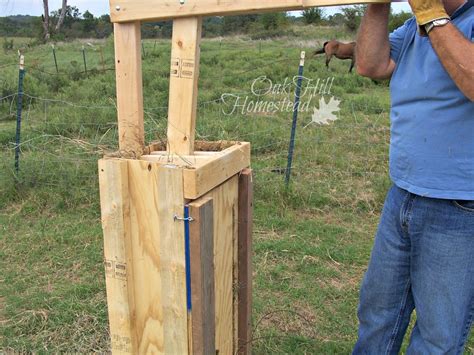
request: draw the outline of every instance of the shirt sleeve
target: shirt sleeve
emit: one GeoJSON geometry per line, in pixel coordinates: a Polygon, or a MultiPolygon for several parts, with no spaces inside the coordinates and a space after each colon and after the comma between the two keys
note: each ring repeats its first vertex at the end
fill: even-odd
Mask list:
{"type": "Polygon", "coordinates": [[[404,41],[411,23],[413,19],[408,19],[404,24],[393,31],[389,36],[390,48],[391,48],[390,53],[390,57],[397,63],[403,46],[404,41]]]}

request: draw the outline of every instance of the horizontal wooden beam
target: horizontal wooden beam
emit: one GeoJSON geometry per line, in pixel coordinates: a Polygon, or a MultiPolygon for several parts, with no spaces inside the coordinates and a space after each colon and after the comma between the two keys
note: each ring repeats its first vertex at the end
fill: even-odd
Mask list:
{"type": "MultiPolygon", "coordinates": [[[[198,152],[198,155],[184,155],[186,156],[170,155],[167,151],[153,152],[149,155],[143,155],[140,159],[165,165],[174,164],[183,168],[184,188],[184,197],[187,199],[196,199],[203,195],[250,165],[250,143],[246,142],[236,142],[235,144],[221,151],[211,152],[198,152]]],[[[214,144],[209,142],[209,147],[212,148],[214,144]]]]}
{"type": "Polygon", "coordinates": [[[279,0],[262,0],[258,1],[252,0],[110,0],[111,11],[110,9],[112,23],[113,22],[146,21],[161,20],[193,16],[210,16],[231,15],[272,11],[280,11],[303,10],[312,7],[316,7],[338,5],[347,5],[365,3],[386,3],[390,0],[279,0]]]}

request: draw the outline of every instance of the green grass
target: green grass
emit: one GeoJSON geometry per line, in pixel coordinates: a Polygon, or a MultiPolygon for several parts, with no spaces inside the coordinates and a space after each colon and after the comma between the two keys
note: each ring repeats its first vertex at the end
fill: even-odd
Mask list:
{"type": "MultiPolygon", "coordinates": [[[[265,75],[277,83],[296,75],[300,50],[310,52],[332,37],[351,39],[351,35],[341,30],[308,26],[294,28],[292,37],[255,41],[242,37],[203,40],[197,130],[198,138],[207,140],[232,139],[246,140],[252,143],[252,163],[255,174],[254,263],[254,354],[296,353],[320,354],[349,353],[356,339],[358,288],[367,263],[385,192],[390,184],[387,174],[389,95],[387,85],[347,73],[349,62],[333,60],[328,72],[321,57],[306,59],[305,76],[312,79],[335,77],[332,92],[342,102],[338,120],[327,126],[308,125],[312,112],[302,112],[299,117],[291,188],[285,189],[282,175],[271,171],[285,166],[292,114],[284,111],[273,114],[236,113],[230,116],[221,112],[225,105],[214,102],[224,93],[247,93],[254,78],[265,75]]],[[[15,122],[10,100],[0,102],[0,283],[1,350],[20,352],[105,352],[109,350],[96,160],[105,152],[117,150],[114,71],[112,41],[86,45],[89,74],[83,73],[80,42],[56,44],[60,75],[56,75],[50,45],[23,49],[27,65],[20,176],[13,178],[13,151],[15,122]]],[[[146,131],[148,141],[165,138],[170,46],[168,41],[146,40],[143,63],[146,131]]],[[[0,66],[11,64],[1,69],[0,84],[3,96],[17,92],[16,52],[0,53],[0,66]]],[[[474,341],[472,333],[465,352],[474,352],[474,341]]],[[[319,97],[314,97],[310,105],[318,105],[319,97]]],[[[275,95],[274,101],[285,95],[275,95]]]]}

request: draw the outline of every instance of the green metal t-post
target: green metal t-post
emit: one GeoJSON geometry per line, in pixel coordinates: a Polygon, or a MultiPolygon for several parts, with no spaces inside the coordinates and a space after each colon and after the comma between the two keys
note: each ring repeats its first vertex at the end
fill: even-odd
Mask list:
{"type": "Polygon", "coordinates": [[[300,101],[300,97],[302,81],[305,56],[305,52],[302,50],[300,57],[300,61],[297,80],[297,84],[295,94],[295,102],[293,108],[293,116],[292,125],[288,155],[287,167],[285,173],[285,183],[287,187],[290,180],[294,149],[298,113],[300,101]]]}
{"type": "Polygon", "coordinates": [[[18,176],[19,170],[19,164],[21,129],[22,110],[23,92],[23,84],[25,72],[24,65],[24,56],[20,54],[19,78],[18,90],[17,107],[17,118],[15,148],[15,171],[18,176]]]}

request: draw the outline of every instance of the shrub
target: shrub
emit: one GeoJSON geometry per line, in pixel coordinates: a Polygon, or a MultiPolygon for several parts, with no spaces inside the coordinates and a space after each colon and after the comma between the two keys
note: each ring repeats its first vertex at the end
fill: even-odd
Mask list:
{"type": "Polygon", "coordinates": [[[397,28],[401,26],[409,19],[413,16],[413,14],[409,12],[401,11],[403,12],[396,13],[392,13],[391,12],[388,26],[390,32],[394,31],[397,28]]]}
{"type": "Polygon", "coordinates": [[[287,20],[286,13],[266,13],[261,16],[261,22],[265,30],[275,30],[286,25],[287,24],[287,20]]]}
{"type": "Polygon", "coordinates": [[[6,38],[4,38],[3,43],[3,48],[6,53],[8,50],[12,50],[14,46],[14,42],[13,39],[9,40],[6,38]]]}
{"type": "Polygon", "coordinates": [[[309,8],[311,9],[304,10],[302,15],[303,19],[306,24],[317,24],[321,22],[323,20],[324,16],[324,10],[321,8],[309,8]]]}

